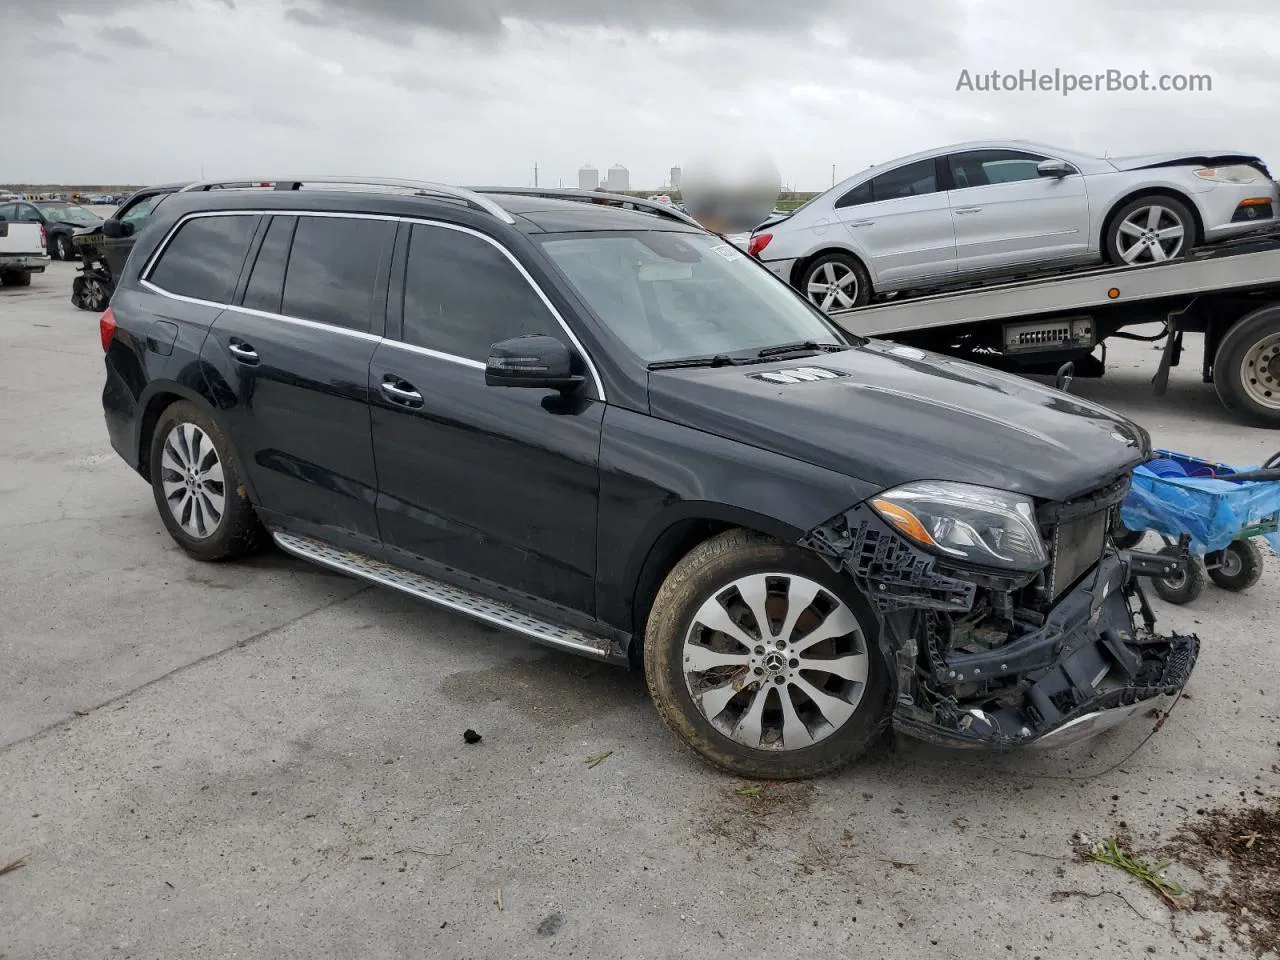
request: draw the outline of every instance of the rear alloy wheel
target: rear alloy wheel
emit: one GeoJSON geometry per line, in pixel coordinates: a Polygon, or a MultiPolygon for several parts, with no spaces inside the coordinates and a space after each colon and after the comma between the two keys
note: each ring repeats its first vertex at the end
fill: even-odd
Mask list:
{"type": "Polygon", "coordinates": [[[1261,426],[1280,427],[1280,308],[1264,308],[1245,318],[1230,328],[1219,345],[1213,362],[1213,382],[1221,402],[1231,411],[1246,420],[1261,426]]]}
{"type": "Polygon", "coordinates": [[[870,281],[865,269],[857,259],[848,254],[833,252],[818,256],[803,272],[799,289],[810,302],[825,312],[862,306],[868,302],[871,294],[870,281]]]}
{"type": "Polygon", "coordinates": [[[261,544],[263,530],[247,497],[227,442],[216,422],[200,408],[182,400],[165,409],[156,426],[151,448],[150,469],[153,489],[160,516],[172,538],[189,554],[201,560],[216,561],[231,559],[253,551],[261,544]]]}
{"type": "Polygon", "coordinates": [[[699,545],[673,569],[654,600],[645,640],[645,668],[650,692],[665,722],[691,748],[709,762],[741,777],[782,780],[826,774],[858,758],[888,719],[888,680],[877,643],[874,617],[851,583],[810,553],[746,531],[731,531],[699,545]]]}
{"type": "Polygon", "coordinates": [[[1168,261],[1185,256],[1195,246],[1196,230],[1194,218],[1185,204],[1170,197],[1155,196],[1136,199],[1118,211],[1111,222],[1106,243],[1108,255],[1112,262],[1119,265],[1137,265],[1168,261]]]}

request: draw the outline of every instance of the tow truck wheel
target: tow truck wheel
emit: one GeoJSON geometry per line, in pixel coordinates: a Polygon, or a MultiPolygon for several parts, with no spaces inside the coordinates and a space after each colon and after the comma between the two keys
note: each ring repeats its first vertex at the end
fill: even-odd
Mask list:
{"type": "Polygon", "coordinates": [[[799,291],[812,303],[825,312],[861,306],[869,302],[871,291],[870,279],[864,266],[851,254],[835,251],[819,255],[805,267],[800,277],[799,291]]]}
{"type": "Polygon", "coordinates": [[[1236,416],[1262,426],[1280,428],[1280,305],[1273,305],[1255,311],[1230,328],[1218,346],[1213,362],[1213,382],[1221,402],[1236,416]]]}
{"type": "MultiPolygon", "coordinates": [[[[1155,591],[1160,598],[1171,604],[1184,605],[1192,602],[1202,594],[1207,584],[1205,567],[1198,558],[1193,556],[1188,558],[1182,570],[1176,575],[1163,578],[1153,578],[1152,583],[1155,591]]],[[[1167,546],[1158,551],[1160,556],[1178,557],[1181,549],[1175,546],[1167,546]]]]}
{"type": "Polygon", "coordinates": [[[648,689],[665,723],[688,747],[716,766],[740,777],[775,780],[805,778],[835,771],[859,757],[886,727],[890,713],[889,678],[878,644],[878,625],[870,606],[850,580],[834,571],[814,553],[744,530],[731,530],[700,544],[676,564],[659,589],[648,616],[643,655],[648,689]]]}
{"type": "Polygon", "coordinates": [[[1234,592],[1239,592],[1247,589],[1257,583],[1262,574],[1263,562],[1261,551],[1250,539],[1231,542],[1225,549],[1205,555],[1205,564],[1209,578],[1220,588],[1234,592]]]}

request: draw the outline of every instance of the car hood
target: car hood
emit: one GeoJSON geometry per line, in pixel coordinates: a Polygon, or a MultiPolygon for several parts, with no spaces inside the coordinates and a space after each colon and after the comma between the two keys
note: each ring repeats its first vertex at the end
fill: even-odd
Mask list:
{"type": "Polygon", "coordinates": [[[1120,171],[1126,171],[1171,166],[1213,166],[1229,164],[1250,164],[1261,165],[1262,161],[1258,156],[1234,151],[1179,152],[1167,152],[1121,157],[1107,158],[1107,162],[1120,171]]]}
{"type": "Polygon", "coordinates": [[[836,471],[880,489],[918,480],[950,480],[1009,490],[1047,501],[1063,501],[1099,488],[1150,457],[1150,440],[1145,430],[1113,411],[1033,381],[907,347],[872,340],[868,345],[839,352],[761,364],[651,371],[649,381],[650,412],[657,417],[836,471]]]}

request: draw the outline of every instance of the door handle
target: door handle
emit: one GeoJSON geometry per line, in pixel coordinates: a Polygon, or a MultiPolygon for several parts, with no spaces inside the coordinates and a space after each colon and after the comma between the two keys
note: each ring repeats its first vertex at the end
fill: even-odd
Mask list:
{"type": "Polygon", "coordinates": [[[241,342],[234,341],[229,344],[228,349],[232,356],[237,360],[246,364],[253,365],[260,362],[260,358],[257,352],[249,345],[241,342]]]}
{"type": "Polygon", "coordinates": [[[980,207],[966,207],[962,208],[954,208],[953,212],[957,214],[964,214],[980,212],[983,209],[980,207]]]}
{"type": "Polygon", "coordinates": [[[863,220],[850,223],[849,226],[854,227],[858,227],[869,226],[874,225],[875,221],[873,220],[863,220]]]}
{"type": "Polygon", "coordinates": [[[381,381],[381,390],[384,396],[390,401],[404,406],[419,407],[423,405],[423,395],[410,384],[396,377],[388,376],[381,381]]]}

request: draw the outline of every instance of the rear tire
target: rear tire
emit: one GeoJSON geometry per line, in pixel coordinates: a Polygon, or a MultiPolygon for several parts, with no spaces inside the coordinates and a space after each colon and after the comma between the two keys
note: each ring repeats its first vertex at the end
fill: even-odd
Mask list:
{"type": "Polygon", "coordinates": [[[1213,360],[1213,381],[1220,402],[1240,420],[1260,426],[1280,428],[1280,305],[1260,309],[1245,317],[1229,329],[1219,344],[1213,360]]]}
{"type": "Polygon", "coordinates": [[[649,614],[643,652],[649,692],[665,724],[702,759],[737,776],[773,780],[799,779],[832,772],[856,760],[886,727],[890,716],[889,679],[878,644],[878,627],[870,607],[848,578],[835,572],[814,554],[748,531],[732,530],[698,545],[674,567],[659,590],[649,614]],[[760,610],[766,624],[761,630],[753,610],[760,610]]]}
{"type": "Polygon", "coordinates": [[[872,293],[869,275],[860,261],[851,254],[835,251],[819,254],[801,272],[798,288],[800,293],[813,304],[825,312],[862,306],[869,302],[872,293]]]}
{"type": "Polygon", "coordinates": [[[32,273],[28,271],[11,271],[0,273],[0,283],[5,286],[22,287],[30,286],[32,273]]]}
{"type": "Polygon", "coordinates": [[[265,533],[246,494],[240,470],[222,430],[213,417],[191,402],[177,401],[165,409],[156,424],[150,448],[150,475],[157,508],[168,532],[183,550],[196,559],[214,562],[234,559],[256,551],[265,542],[265,533]]]}
{"type": "Polygon", "coordinates": [[[1233,592],[1244,591],[1256,584],[1261,576],[1263,568],[1263,557],[1259,548],[1251,540],[1241,540],[1233,542],[1221,551],[1216,551],[1205,557],[1208,577],[1221,589],[1233,592]]]}

